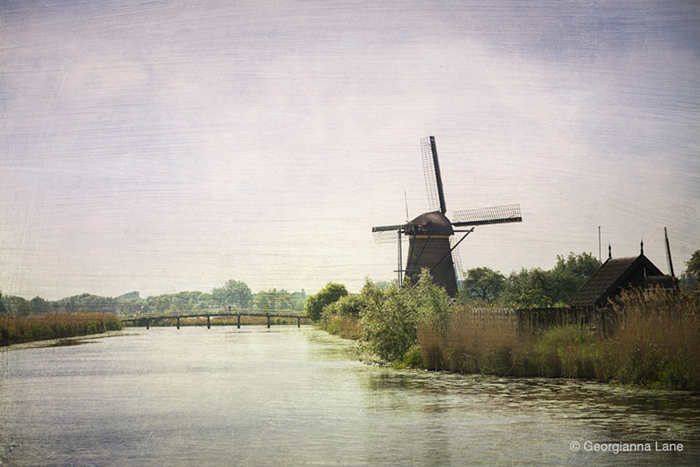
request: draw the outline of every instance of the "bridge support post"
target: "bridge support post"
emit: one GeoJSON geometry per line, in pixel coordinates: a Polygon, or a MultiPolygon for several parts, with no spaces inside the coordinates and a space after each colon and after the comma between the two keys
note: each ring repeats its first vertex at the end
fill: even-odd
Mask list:
{"type": "Polygon", "coordinates": [[[179,331],[180,327],[180,318],[178,315],[177,320],[177,328],[179,331]]]}
{"type": "Polygon", "coordinates": [[[148,330],[150,327],[150,318],[147,318],[146,321],[146,329],[148,330]]]}
{"type": "Polygon", "coordinates": [[[297,318],[298,324],[298,328],[300,328],[300,319],[302,318],[298,317],[297,318]]]}
{"type": "Polygon", "coordinates": [[[270,314],[267,314],[267,327],[269,330],[270,326],[270,314]]]}
{"type": "Polygon", "coordinates": [[[207,315],[207,329],[210,329],[210,317],[211,316],[207,315]]]}
{"type": "Polygon", "coordinates": [[[241,317],[240,312],[237,316],[237,328],[240,329],[241,323],[240,325],[241,319],[241,317]]]}

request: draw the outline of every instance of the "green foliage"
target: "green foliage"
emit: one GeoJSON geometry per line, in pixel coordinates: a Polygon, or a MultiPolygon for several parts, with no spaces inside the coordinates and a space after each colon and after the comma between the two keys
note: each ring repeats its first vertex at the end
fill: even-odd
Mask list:
{"type": "Polygon", "coordinates": [[[504,291],[501,298],[504,303],[511,303],[526,307],[527,303],[521,302],[521,299],[527,299],[529,296],[538,297],[543,301],[545,296],[551,303],[556,291],[552,273],[538,268],[527,270],[523,268],[518,272],[512,272],[508,277],[505,284],[504,291]]]}
{"type": "Polygon", "coordinates": [[[255,297],[253,301],[253,307],[258,310],[268,312],[287,311],[293,308],[289,294],[285,291],[278,291],[274,289],[266,292],[259,292],[255,297]]]}
{"type": "Polygon", "coordinates": [[[0,299],[3,303],[3,308],[6,310],[5,313],[16,316],[27,316],[31,314],[31,307],[30,302],[25,299],[21,297],[15,296],[9,296],[1,296],[0,299]]]}
{"type": "Polygon", "coordinates": [[[686,268],[685,273],[689,276],[693,278],[696,284],[700,283],[700,250],[697,250],[692,254],[690,259],[685,262],[686,268]]]}
{"type": "Polygon", "coordinates": [[[410,348],[417,343],[418,307],[413,297],[413,289],[409,287],[401,288],[394,283],[387,290],[382,290],[370,281],[367,281],[361,292],[366,304],[360,320],[360,326],[364,349],[385,361],[390,362],[401,359],[410,348]]]}
{"type": "Polygon", "coordinates": [[[480,267],[466,271],[466,277],[463,282],[460,292],[464,299],[469,300],[480,300],[486,302],[492,302],[498,300],[503,290],[506,277],[499,272],[486,267],[480,267]]]}
{"type": "Polygon", "coordinates": [[[599,268],[601,263],[589,253],[576,254],[570,253],[568,257],[557,255],[557,263],[552,270],[544,270],[540,268],[526,269],[511,273],[505,281],[502,294],[500,298],[502,302],[515,304],[521,307],[538,307],[547,304],[565,304],[571,297],[599,268]]]}
{"type": "Polygon", "coordinates": [[[348,295],[348,292],[344,285],[331,282],[329,282],[323,289],[316,294],[308,297],[305,306],[305,311],[308,317],[313,321],[319,321],[323,311],[324,307],[339,300],[342,297],[348,295]]]}
{"type": "Polygon", "coordinates": [[[418,369],[425,368],[425,362],[422,349],[421,349],[420,345],[416,344],[410,348],[408,352],[403,356],[402,363],[404,368],[418,369]]]}
{"type": "Polygon", "coordinates": [[[364,349],[376,355],[387,363],[401,360],[410,349],[417,344],[417,328],[422,324],[433,328],[440,333],[446,332],[452,307],[450,298],[443,288],[434,284],[428,271],[423,269],[416,287],[399,287],[395,282],[385,291],[368,280],[360,293],[364,304],[360,322],[360,327],[364,349]]]}
{"type": "Polygon", "coordinates": [[[248,286],[243,282],[230,279],[223,287],[212,289],[211,295],[214,302],[219,306],[230,306],[240,308],[247,308],[252,300],[252,293],[248,286]]]}
{"type": "Polygon", "coordinates": [[[46,300],[38,296],[30,300],[30,306],[32,314],[40,314],[47,313],[51,311],[51,304],[46,300]]]}
{"type": "Polygon", "coordinates": [[[345,316],[359,318],[361,312],[364,308],[364,303],[362,295],[358,294],[349,294],[339,298],[338,300],[325,306],[322,313],[323,316],[330,316],[334,315],[341,316],[345,316]]]}
{"type": "Polygon", "coordinates": [[[520,296],[518,302],[518,306],[521,308],[533,309],[534,308],[547,308],[552,306],[552,302],[551,298],[543,294],[541,290],[532,289],[520,296]]]}

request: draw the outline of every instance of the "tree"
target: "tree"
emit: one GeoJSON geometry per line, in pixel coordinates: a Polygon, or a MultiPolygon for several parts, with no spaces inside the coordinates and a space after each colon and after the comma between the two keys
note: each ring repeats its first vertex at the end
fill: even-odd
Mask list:
{"type": "Polygon", "coordinates": [[[232,305],[242,308],[247,308],[252,300],[252,293],[248,286],[243,282],[233,280],[229,280],[223,287],[213,289],[211,294],[216,303],[223,306],[232,305]]]}
{"type": "Polygon", "coordinates": [[[38,296],[30,300],[30,306],[33,314],[37,314],[48,313],[51,309],[50,303],[46,300],[38,296]]]}
{"type": "Polygon", "coordinates": [[[481,300],[489,302],[496,301],[499,299],[504,287],[505,279],[504,275],[487,267],[472,268],[466,272],[466,277],[463,282],[462,294],[468,299],[473,300],[481,300]]]}
{"type": "Polygon", "coordinates": [[[292,306],[289,294],[285,290],[279,291],[275,289],[265,292],[259,292],[255,297],[253,304],[254,308],[259,310],[268,312],[273,311],[289,310],[292,306]]]}
{"type": "Polygon", "coordinates": [[[697,250],[692,254],[690,259],[685,262],[686,268],[685,273],[693,278],[696,284],[700,282],[700,250],[697,250]]]}
{"type": "Polygon", "coordinates": [[[589,253],[584,253],[577,255],[572,252],[567,258],[557,255],[557,264],[550,270],[544,270],[540,268],[535,268],[528,270],[523,268],[520,272],[512,272],[508,277],[505,282],[501,300],[506,303],[514,303],[521,307],[544,306],[549,303],[560,304],[566,303],[573,295],[600,267],[601,263],[589,253]]]}
{"type": "Polygon", "coordinates": [[[308,317],[313,321],[318,321],[321,316],[324,307],[339,300],[342,297],[348,295],[348,292],[344,285],[331,282],[329,282],[324,288],[315,295],[308,297],[305,306],[305,311],[308,317]]]}
{"type": "Polygon", "coordinates": [[[572,252],[569,255],[566,259],[562,255],[557,255],[557,263],[554,268],[555,271],[559,271],[573,276],[577,278],[581,285],[584,283],[601,267],[602,263],[590,253],[584,253],[577,255],[572,252]]]}

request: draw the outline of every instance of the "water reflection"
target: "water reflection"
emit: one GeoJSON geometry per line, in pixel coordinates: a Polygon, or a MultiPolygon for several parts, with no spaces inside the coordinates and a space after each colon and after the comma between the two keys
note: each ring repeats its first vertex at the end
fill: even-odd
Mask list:
{"type": "Polygon", "coordinates": [[[352,345],[311,328],[281,327],[271,329],[199,328],[128,331],[121,337],[91,340],[88,345],[26,348],[2,351],[3,372],[0,381],[0,462],[11,465],[333,465],[549,465],[590,462],[596,465],[657,465],[665,461],[678,465],[695,465],[700,451],[700,433],[695,426],[700,414],[700,399],[697,395],[643,391],[571,380],[519,379],[456,375],[417,371],[400,371],[363,365],[355,360],[352,345]],[[685,444],[686,452],[673,454],[571,451],[571,441],[586,442],[648,442],[678,440],[685,444]],[[18,445],[10,455],[9,445],[18,445]]]}

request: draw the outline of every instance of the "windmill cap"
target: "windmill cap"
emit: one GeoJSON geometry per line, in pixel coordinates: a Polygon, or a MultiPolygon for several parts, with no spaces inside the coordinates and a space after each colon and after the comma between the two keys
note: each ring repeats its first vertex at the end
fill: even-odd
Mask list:
{"type": "Polygon", "coordinates": [[[439,211],[430,212],[422,214],[405,225],[404,229],[407,234],[428,235],[450,236],[454,234],[454,231],[451,223],[445,215],[439,211]]]}

